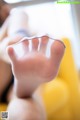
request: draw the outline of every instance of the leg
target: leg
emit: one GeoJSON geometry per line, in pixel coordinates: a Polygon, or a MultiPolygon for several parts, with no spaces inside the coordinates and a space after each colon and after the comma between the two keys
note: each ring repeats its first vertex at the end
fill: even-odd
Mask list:
{"type": "Polygon", "coordinates": [[[10,103],[7,110],[9,113],[9,120],[46,120],[46,117],[44,109],[41,105],[41,103],[40,105],[37,101],[36,103],[36,100],[32,98],[22,99],[18,98],[14,98],[10,103]]]}
{"type": "Polygon", "coordinates": [[[32,39],[32,51],[29,50],[29,40],[25,40],[14,45],[15,46],[8,47],[8,53],[10,57],[12,66],[13,73],[15,77],[15,84],[14,88],[16,93],[18,97],[26,97],[32,95],[32,94],[39,85],[45,82],[48,82],[54,78],[57,74],[61,60],[63,56],[65,48],[63,43],[59,41],[58,40],[53,43],[51,47],[51,54],[50,58],[47,58],[45,55],[46,48],[48,41],[48,36],[43,36],[40,44],[38,38],[36,38],[32,39]],[[40,47],[38,50],[38,46],[40,45],[40,47]]]}

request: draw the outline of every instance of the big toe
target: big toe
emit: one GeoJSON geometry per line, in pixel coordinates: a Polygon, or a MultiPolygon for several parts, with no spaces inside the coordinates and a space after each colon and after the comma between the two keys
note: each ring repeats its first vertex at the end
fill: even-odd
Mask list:
{"type": "Polygon", "coordinates": [[[50,60],[51,62],[51,66],[53,66],[53,68],[57,74],[57,72],[59,67],[64,54],[65,48],[65,46],[63,42],[59,40],[58,40],[54,41],[54,42],[51,47],[51,56],[50,60]]]}

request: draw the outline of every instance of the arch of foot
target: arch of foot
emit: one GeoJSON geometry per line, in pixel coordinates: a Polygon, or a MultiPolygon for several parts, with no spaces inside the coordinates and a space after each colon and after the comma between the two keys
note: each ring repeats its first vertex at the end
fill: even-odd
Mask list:
{"type": "Polygon", "coordinates": [[[65,38],[63,38],[63,41],[66,46],[66,48],[64,56],[61,64],[60,67],[58,75],[55,79],[55,80],[52,81],[48,83],[44,84],[44,87],[42,87],[43,91],[42,93],[43,99],[47,114],[48,120],[66,120],[64,119],[69,120],[80,120],[80,82],[77,70],[75,66],[75,63],[73,58],[71,44],[69,39],[65,38]]]}

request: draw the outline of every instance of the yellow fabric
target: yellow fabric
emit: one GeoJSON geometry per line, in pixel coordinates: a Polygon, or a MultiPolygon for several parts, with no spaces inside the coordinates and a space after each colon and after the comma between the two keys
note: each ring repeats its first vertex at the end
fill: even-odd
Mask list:
{"type": "Polygon", "coordinates": [[[6,111],[7,105],[8,104],[2,104],[1,102],[0,107],[0,113],[2,111],[6,111]]]}
{"type": "Polygon", "coordinates": [[[80,120],[80,92],[79,87],[80,83],[77,70],[75,65],[72,53],[72,50],[70,42],[67,38],[64,38],[63,41],[65,43],[66,47],[65,53],[61,64],[60,66],[59,73],[56,79],[44,85],[43,90],[45,92],[42,92],[43,99],[47,114],[48,120],[80,120]]]}

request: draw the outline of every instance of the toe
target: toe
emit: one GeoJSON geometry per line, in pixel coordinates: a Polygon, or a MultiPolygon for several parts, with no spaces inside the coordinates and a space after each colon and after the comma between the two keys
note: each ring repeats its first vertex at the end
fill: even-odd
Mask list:
{"type": "Polygon", "coordinates": [[[65,48],[65,46],[63,42],[58,40],[54,41],[54,42],[51,47],[51,53],[50,62],[52,67],[53,65],[52,70],[53,72],[54,70],[55,76],[57,74],[59,66],[60,66],[60,63],[64,54],[65,48]]]}
{"type": "Polygon", "coordinates": [[[37,50],[38,50],[39,41],[38,38],[33,38],[32,41],[32,51],[37,50]]]}
{"type": "Polygon", "coordinates": [[[14,50],[10,45],[7,49],[7,52],[11,61],[12,62],[16,62],[16,59],[17,57],[14,50]]]}
{"type": "Polygon", "coordinates": [[[41,52],[45,53],[46,51],[47,46],[49,38],[48,36],[44,36],[41,38],[40,51],[41,52]]]}
{"type": "Polygon", "coordinates": [[[22,41],[22,45],[24,52],[28,52],[29,50],[29,41],[26,39],[22,41]]]}

